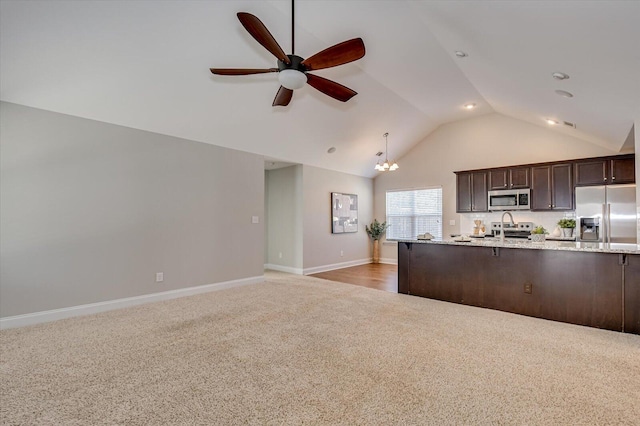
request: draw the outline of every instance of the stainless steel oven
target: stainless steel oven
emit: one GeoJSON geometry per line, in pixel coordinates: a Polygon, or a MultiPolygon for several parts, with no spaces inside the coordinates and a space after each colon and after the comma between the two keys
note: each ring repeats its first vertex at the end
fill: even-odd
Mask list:
{"type": "Polygon", "coordinates": [[[520,189],[516,190],[497,190],[488,192],[488,207],[490,211],[521,210],[530,210],[530,189],[520,189]]]}

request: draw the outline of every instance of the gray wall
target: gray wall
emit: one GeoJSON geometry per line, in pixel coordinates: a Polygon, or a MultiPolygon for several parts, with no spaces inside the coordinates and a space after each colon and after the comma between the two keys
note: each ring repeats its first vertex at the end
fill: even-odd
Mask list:
{"type": "Polygon", "coordinates": [[[267,266],[274,269],[300,274],[308,274],[358,264],[369,262],[371,257],[371,243],[363,227],[372,221],[373,203],[373,179],[366,178],[305,165],[299,165],[266,172],[267,226],[267,266]],[[331,192],[358,194],[359,212],[359,227],[357,233],[331,234],[331,192]]]}
{"type": "MultiPolygon", "coordinates": [[[[634,143],[636,155],[636,182],[640,181],[640,111],[639,115],[634,122],[634,143]]],[[[640,186],[638,183],[636,186],[636,194],[637,216],[637,241],[640,246],[640,186]]]]}
{"type": "Polygon", "coordinates": [[[1,234],[0,316],[4,317],[263,275],[264,245],[263,215],[264,205],[264,167],[262,156],[2,102],[1,107],[1,234]],[[155,283],[155,272],[164,272],[164,283],[155,283]],[[260,217],[260,224],[251,224],[253,215],[260,217]]]}
{"type": "Polygon", "coordinates": [[[373,179],[342,173],[305,165],[303,169],[304,217],[304,267],[305,273],[314,273],[315,269],[326,270],[325,265],[338,265],[342,263],[355,262],[360,263],[370,261],[372,244],[364,229],[373,219],[373,179]],[[359,226],[357,233],[331,234],[331,192],[358,194],[358,214],[359,226]]]}
{"type": "Polygon", "coordinates": [[[303,266],[303,244],[302,237],[303,233],[302,202],[303,197],[302,178],[302,166],[298,165],[279,169],[266,171],[266,191],[265,195],[267,207],[267,264],[280,266],[284,270],[300,273],[303,266]]]}

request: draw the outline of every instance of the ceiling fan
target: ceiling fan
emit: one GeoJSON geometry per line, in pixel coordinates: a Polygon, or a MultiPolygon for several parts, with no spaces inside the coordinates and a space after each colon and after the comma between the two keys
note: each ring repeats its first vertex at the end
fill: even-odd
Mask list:
{"type": "Polygon", "coordinates": [[[291,101],[294,90],[303,87],[306,82],[319,91],[337,100],[346,102],[358,93],[331,80],[308,73],[312,71],[338,66],[360,59],[365,55],[365,47],[361,38],[355,38],[332,46],[306,59],[294,54],[294,0],[292,0],[292,53],[287,56],[263,23],[254,15],[244,12],[237,13],[238,19],[250,35],[278,59],[277,68],[255,69],[223,68],[210,68],[211,73],[219,75],[245,75],[278,72],[281,86],[278,91],[273,102],[272,106],[287,106],[291,101]]]}

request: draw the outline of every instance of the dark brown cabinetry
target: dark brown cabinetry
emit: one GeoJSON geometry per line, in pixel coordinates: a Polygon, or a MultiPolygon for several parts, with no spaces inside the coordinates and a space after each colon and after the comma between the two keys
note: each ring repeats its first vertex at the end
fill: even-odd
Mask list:
{"type": "Polygon", "coordinates": [[[528,188],[530,184],[529,181],[529,167],[513,167],[515,168],[501,169],[493,169],[489,170],[489,188],[492,190],[528,188]]]}
{"type": "Polygon", "coordinates": [[[631,157],[624,158],[610,159],[609,166],[611,174],[611,184],[620,184],[635,183],[635,156],[629,156],[631,157]]]}
{"type": "Polygon", "coordinates": [[[510,169],[510,187],[514,189],[524,188],[528,188],[530,185],[530,177],[529,179],[530,172],[529,167],[516,167],[510,169]]]}
{"type": "Polygon", "coordinates": [[[631,333],[640,334],[640,255],[627,255],[627,264],[624,271],[625,275],[624,296],[624,309],[625,313],[624,320],[624,331],[631,333]]]}
{"type": "Polygon", "coordinates": [[[487,187],[487,173],[483,171],[481,172],[463,172],[457,174],[457,212],[483,212],[488,210],[487,187]]]}
{"type": "Polygon", "coordinates": [[[509,184],[508,175],[508,169],[494,169],[489,171],[489,189],[494,190],[507,189],[509,184]]]}
{"type": "Polygon", "coordinates": [[[574,186],[635,183],[635,154],[536,164],[457,172],[457,213],[488,211],[487,190],[531,188],[531,209],[544,211],[555,210],[573,210],[574,186]]]}
{"type": "Polygon", "coordinates": [[[552,320],[618,331],[622,331],[624,315],[626,331],[640,334],[640,277],[640,256],[634,256],[627,269],[635,268],[633,277],[627,280],[623,296],[623,255],[610,253],[596,253],[548,250],[426,244],[398,243],[399,275],[399,292],[451,302],[483,307],[552,320]],[[623,311],[623,297],[627,306],[623,311]]]}
{"type": "Polygon", "coordinates": [[[598,158],[586,160],[579,160],[575,162],[575,186],[582,186],[617,184],[635,183],[635,155],[610,158],[598,158]]]}
{"type": "Polygon", "coordinates": [[[531,168],[531,210],[569,210],[573,209],[573,198],[572,167],[571,163],[536,166],[531,168]]]}

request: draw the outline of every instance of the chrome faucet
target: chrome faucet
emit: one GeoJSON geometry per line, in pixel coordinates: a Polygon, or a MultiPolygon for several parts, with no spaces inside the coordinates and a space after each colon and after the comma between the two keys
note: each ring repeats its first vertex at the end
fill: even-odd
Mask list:
{"type": "Polygon", "coordinates": [[[505,224],[504,221],[505,215],[509,215],[511,223],[511,225],[515,226],[514,220],[512,215],[510,211],[505,211],[502,216],[501,219],[501,226],[500,241],[504,243],[505,238],[504,229],[505,224]]]}

